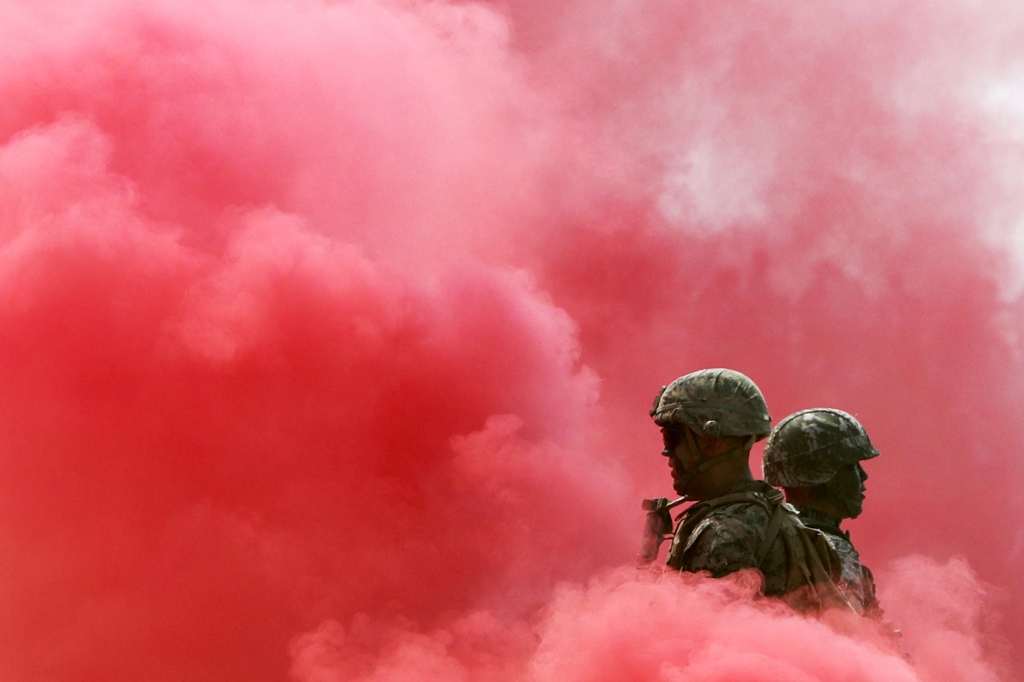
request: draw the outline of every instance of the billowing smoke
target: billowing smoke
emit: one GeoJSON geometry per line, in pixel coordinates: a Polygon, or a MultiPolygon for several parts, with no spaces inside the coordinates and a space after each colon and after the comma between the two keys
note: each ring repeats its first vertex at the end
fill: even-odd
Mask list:
{"type": "Polygon", "coordinates": [[[1010,2],[647,2],[475,3],[291,0],[9,2],[0,6],[0,575],[0,675],[7,680],[585,681],[1012,680],[1024,649],[1024,463],[1020,238],[1024,61],[1024,15],[1010,2]],[[707,365],[738,368],[760,384],[775,418],[808,406],[834,406],[858,414],[883,456],[869,463],[868,502],[852,536],[878,577],[884,608],[903,634],[904,657],[873,626],[855,619],[808,620],[767,601],[752,601],[749,575],[721,581],[641,573],[630,567],[642,522],[639,498],[671,493],[658,435],[645,414],[659,385],[707,365]]]}

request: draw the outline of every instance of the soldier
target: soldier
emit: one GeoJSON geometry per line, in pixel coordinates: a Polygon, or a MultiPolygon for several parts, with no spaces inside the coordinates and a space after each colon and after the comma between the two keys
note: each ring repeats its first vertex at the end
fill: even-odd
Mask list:
{"type": "Polygon", "coordinates": [[[782,502],[782,493],[752,476],[748,461],[752,444],[770,434],[770,417],[760,389],[745,375],[729,369],[708,369],[689,374],[674,381],[657,396],[651,415],[661,430],[676,492],[684,497],[671,503],[666,499],[644,501],[649,514],[641,562],[654,560],[663,533],[673,528],[668,509],[684,501],[697,501],[679,517],[666,564],[673,569],[690,572],[706,571],[716,578],[744,569],[758,569],[763,577],[762,592],[769,596],[790,595],[793,606],[803,609],[846,604],[834,580],[838,578],[839,559],[822,534],[802,527],[793,508],[782,502]]]}
{"type": "Polygon", "coordinates": [[[849,533],[841,530],[840,525],[844,519],[856,518],[862,511],[867,474],[861,465],[861,461],[878,456],[863,427],[852,415],[839,410],[818,408],[800,411],[788,417],[776,426],[767,442],[764,454],[764,472],[767,483],[784,488],[786,498],[799,512],[803,524],[826,533],[840,557],[843,577],[855,607],[866,615],[881,618],[881,612],[875,594],[874,580],[869,569],[861,564],[859,555],[850,540],[849,533]]]}

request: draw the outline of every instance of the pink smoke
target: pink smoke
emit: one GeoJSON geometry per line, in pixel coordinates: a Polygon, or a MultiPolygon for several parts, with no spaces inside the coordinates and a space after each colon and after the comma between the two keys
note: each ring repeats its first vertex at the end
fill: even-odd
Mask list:
{"type": "Polygon", "coordinates": [[[481,4],[225,0],[139,3],[92,0],[85,2],[7,2],[0,15],[0,539],[0,671],[5,679],[374,680],[1008,680],[1022,652],[1022,507],[1020,338],[1018,224],[1020,10],[1000,3],[863,4],[614,2],[481,4]],[[867,511],[852,529],[866,561],[877,572],[887,613],[903,630],[911,666],[862,622],[815,622],[749,599],[750,581],[640,576],[631,568],[643,496],[669,493],[668,477],[646,409],[659,385],[700,366],[734,366],[757,380],[776,419],[804,406],[836,406],[858,414],[884,456],[871,462],[867,511]]]}

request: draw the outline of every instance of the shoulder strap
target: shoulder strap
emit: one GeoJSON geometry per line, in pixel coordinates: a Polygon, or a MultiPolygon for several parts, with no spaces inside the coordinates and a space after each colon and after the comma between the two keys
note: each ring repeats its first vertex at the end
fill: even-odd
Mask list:
{"type": "Polygon", "coordinates": [[[722,506],[739,503],[751,503],[760,505],[768,511],[771,511],[771,506],[768,500],[764,496],[753,491],[742,491],[721,496],[704,502],[707,511],[712,511],[722,506]]]}
{"type": "Polygon", "coordinates": [[[771,516],[770,520],[764,531],[764,535],[755,555],[756,565],[760,567],[766,557],[780,530],[785,510],[781,504],[776,504],[771,516]]]}

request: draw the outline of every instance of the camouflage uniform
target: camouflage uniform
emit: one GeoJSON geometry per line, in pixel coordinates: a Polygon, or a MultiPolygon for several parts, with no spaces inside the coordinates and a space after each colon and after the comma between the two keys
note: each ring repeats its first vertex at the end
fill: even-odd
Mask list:
{"type": "Polygon", "coordinates": [[[770,596],[780,596],[786,591],[788,571],[786,550],[782,536],[778,535],[771,543],[763,558],[757,556],[767,526],[771,517],[772,496],[779,493],[760,480],[738,486],[729,495],[746,493],[762,499],[764,504],[742,500],[722,503],[721,497],[703,501],[692,506],[680,516],[666,563],[676,570],[691,572],[708,571],[712,577],[718,578],[743,569],[754,568],[759,570],[763,577],[763,594],[770,596]]]}
{"type": "Polygon", "coordinates": [[[875,592],[875,585],[872,571],[860,562],[859,554],[850,540],[849,532],[841,530],[838,522],[830,516],[814,507],[799,504],[794,506],[797,510],[804,525],[825,533],[839,556],[841,563],[842,577],[851,593],[859,602],[865,614],[874,617],[882,614],[875,592]]]}

